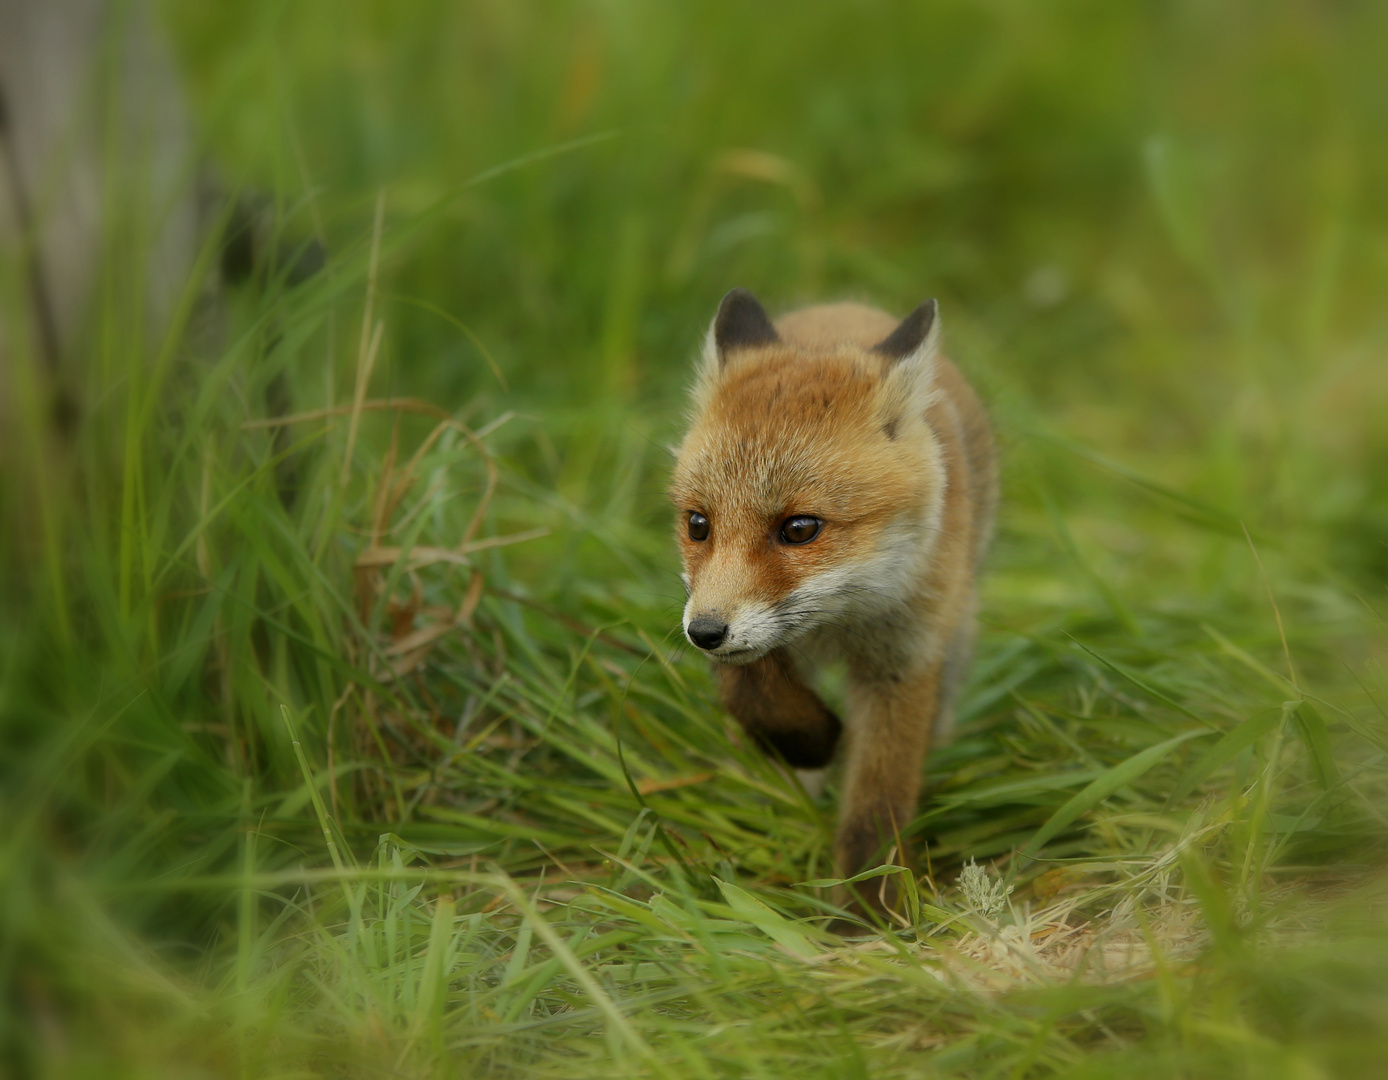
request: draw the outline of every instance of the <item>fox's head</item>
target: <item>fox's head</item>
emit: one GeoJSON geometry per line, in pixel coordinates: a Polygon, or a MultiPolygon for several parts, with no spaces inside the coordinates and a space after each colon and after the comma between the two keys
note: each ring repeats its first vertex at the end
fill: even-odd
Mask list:
{"type": "Polygon", "coordinates": [[[678,451],[671,489],[688,593],[682,624],[688,640],[722,662],[745,664],[820,627],[838,626],[850,631],[866,617],[886,616],[917,589],[939,527],[946,478],[939,445],[924,415],[933,401],[935,360],[939,333],[934,300],[921,305],[890,334],[871,348],[843,341],[784,341],[754,296],[736,289],[725,296],[708,334],[692,399],[692,424],[678,451]]]}

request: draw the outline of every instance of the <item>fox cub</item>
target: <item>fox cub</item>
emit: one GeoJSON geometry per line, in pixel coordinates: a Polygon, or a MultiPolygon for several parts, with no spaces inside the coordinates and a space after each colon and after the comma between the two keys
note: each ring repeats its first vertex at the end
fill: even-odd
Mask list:
{"type": "Polygon", "coordinates": [[[844,742],[841,807],[834,851],[839,872],[847,877],[875,864],[913,817],[926,752],[951,729],[953,697],[967,670],[974,631],[975,582],[991,533],[998,488],[990,425],[975,393],[939,350],[937,304],[928,300],[900,322],[870,307],[850,303],[808,307],[772,322],[752,294],[736,289],[725,296],[708,335],[692,397],[692,423],[679,449],[671,486],[688,595],[682,626],[689,641],[713,658],[723,704],[756,741],[797,769],[822,769],[844,742]],[[815,668],[834,660],[845,662],[849,684],[846,724],[825,705],[812,686],[815,668]]]}

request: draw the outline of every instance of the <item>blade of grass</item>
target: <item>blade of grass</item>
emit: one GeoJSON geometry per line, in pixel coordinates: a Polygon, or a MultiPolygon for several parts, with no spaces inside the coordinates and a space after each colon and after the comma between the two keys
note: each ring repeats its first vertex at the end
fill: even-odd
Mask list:
{"type": "Polygon", "coordinates": [[[1271,731],[1284,715],[1281,711],[1273,709],[1256,713],[1225,734],[1185,771],[1171,790],[1166,802],[1167,809],[1179,805],[1205,780],[1271,731]]]}
{"type": "Polygon", "coordinates": [[[1079,792],[1053,813],[1018,854],[1023,858],[1029,860],[1035,857],[1044,845],[1082,815],[1110,796],[1133,782],[1164,759],[1175,747],[1193,738],[1208,735],[1206,731],[1187,731],[1138,753],[1108,770],[1079,792]]]}

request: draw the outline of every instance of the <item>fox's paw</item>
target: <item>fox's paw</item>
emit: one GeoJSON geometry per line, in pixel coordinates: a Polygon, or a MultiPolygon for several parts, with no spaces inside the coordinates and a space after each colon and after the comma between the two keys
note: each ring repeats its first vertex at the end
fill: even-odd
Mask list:
{"type": "Polygon", "coordinates": [[[831,761],[842,731],[842,723],[832,711],[822,708],[818,715],[807,720],[803,726],[754,729],[749,728],[750,732],[767,752],[778,756],[794,769],[800,770],[823,769],[831,761]]]}

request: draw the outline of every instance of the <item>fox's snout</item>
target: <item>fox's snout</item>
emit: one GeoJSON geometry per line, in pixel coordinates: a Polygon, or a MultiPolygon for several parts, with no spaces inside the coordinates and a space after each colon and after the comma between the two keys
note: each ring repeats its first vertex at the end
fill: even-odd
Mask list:
{"type": "Polygon", "coordinates": [[[716,617],[701,616],[690,621],[686,629],[686,635],[692,643],[704,650],[715,650],[725,641],[729,629],[729,625],[716,617]]]}
{"type": "Polygon", "coordinates": [[[683,623],[685,636],[693,644],[714,659],[725,663],[742,664],[754,661],[782,643],[785,630],[784,621],[776,619],[774,609],[761,603],[725,604],[711,607],[702,602],[696,593],[686,606],[683,623]]]}
{"type": "Polygon", "coordinates": [[[685,580],[689,592],[682,619],[685,638],[718,662],[748,664],[809,629],[804,619],[793,615],[794,595],[804,580],[805,567],[763,534],[763,528],[733,513],[719,513],[711,509],[711,534],[706,541],[694,542],[685,580]]]}

